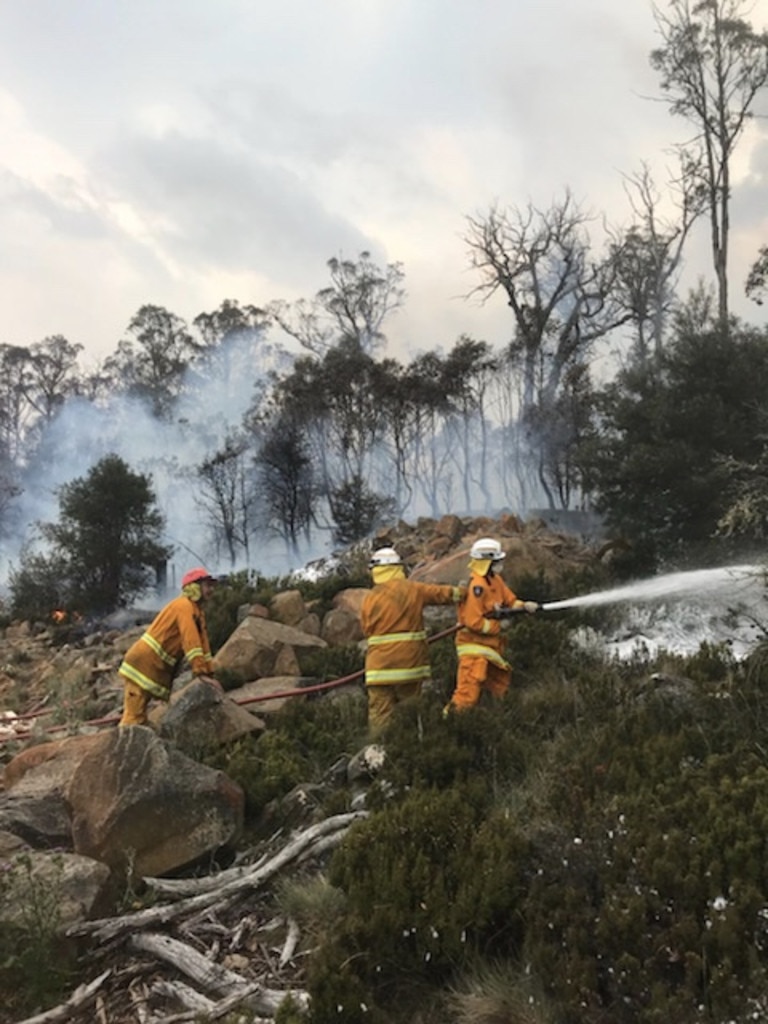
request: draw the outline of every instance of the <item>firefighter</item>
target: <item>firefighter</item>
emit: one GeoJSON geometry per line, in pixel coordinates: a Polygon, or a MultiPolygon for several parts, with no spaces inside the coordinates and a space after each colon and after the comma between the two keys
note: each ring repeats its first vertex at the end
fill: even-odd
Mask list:
{"type": "Polygon", "coordinates": [[[164,606],[144,633],[127,651],[118,671],[123,678],[124,700],[120,726],[146,725],[148,721],[147,709],[151,698],[169,701],[174,679],[186,658],[195,678],[206,681],[221,691],[221,686],[212,674],[214,670],[203,606],[212,593],[217,581],[203,568],[197,567],[186,573],[181,581],[181,594],[164,606]]]}
{"type": "Polygon", "coordinates": [[[487,691],[495,698],[503,697],[511,683],[511,666],[504,656],[507,638],[502,634],[513,620],[503,612],[516,611],[535,612],[540,606],[536,601],[523,601],[509,588],[497,571],[506,555],[496,539],[484,537],[477,540],[470,550],[470,580],[465,599],[458,609],[459,630],[456,635],[458,663],[456,686],[450,702],[445,709],[446,714],[452,709],[461,710],[476,705],[482,692],[487,691]]]}
{"type": "Polygon", "coordinates": [[[423,683],[431,674],[423,611],[425,606],[458,604],[465,592],[463,587],[423,583],[407,579],[401,558],[395,549],[386,547],[375,551],[369,563],[374,586],[364,599],[361,608],[361,623],[367,642],[365,669],[365,681],[368,700],[368,726],[372,736],[378,735],[389,720],[396,705],[406,699],[420,694],[423,683]]]}

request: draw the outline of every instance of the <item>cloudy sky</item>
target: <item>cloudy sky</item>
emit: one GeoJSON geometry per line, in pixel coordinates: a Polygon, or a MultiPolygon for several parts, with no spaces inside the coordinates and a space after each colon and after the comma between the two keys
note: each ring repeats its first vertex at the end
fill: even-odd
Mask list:
{"type": "MultiPolygon", "coordinates": [[[[0,18],[0,342],[26,345],[55,333],[82,344],[93,361],[113,351],[136,310],[145,302],[164,306],[188,321],[228,299],[257,304],[312,295],[327,283],[326,262],[332,256],[351,258],[368,249],[379,263],[402,262],[408,299],[387,333],[403,354],[451,344],[462,332],[501,344],[509,335],[509,319],[500,300],[484,307],[461,298],[478,282],[467,266],[466,217],[486,213],[492,204],[547,207],[569,187],[584,208],[624,224],[630,219],[621,178],[647,162],[663,181],[672,142],[684,140],[688,128],[651,99],[660,91],[647,54],[658,43],[650,0],[283,0],[279,4],[259,0],[2,0],[0,18]]],[[[755,123],[738,154],[732,266],[734,310],[758,323],[765,314],[741,298],[741,284],[760,244],[768,243],[768,120],[755,123]]],[[[688,254],[689,278],[710,273],[706,234],[701,232],[688,254]]],[[[756,0],[751,15],[756,28],[768,25],[768,0],[756,0]]]]}

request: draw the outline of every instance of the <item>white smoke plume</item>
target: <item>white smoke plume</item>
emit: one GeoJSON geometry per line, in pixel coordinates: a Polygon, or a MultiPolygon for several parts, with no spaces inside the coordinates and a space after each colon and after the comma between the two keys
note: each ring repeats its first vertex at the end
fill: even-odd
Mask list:
{"type": "MultiPolygon", "coordinates": [[[[0,594],[7,596],[10,571],[17,567],[24,545],[40,544],[37,522],[57,522],[59,514],[57,491],[62,485],[83,477],[104,455],[117,454],[133,471],[150,475],[158,506],[167,523],[162,540],[175,549],[168,567],[168,586],[172,589],[189,566],[202,563],[214,573],[231,572],[232,566],[217,557],[206,516],[193,498],[200,485],[194,475],[194,468],[221,448],[228,434],[240,428],[245,412],[267,392],[270,371],[284,371],[293,357],[278,345],[268,345],[254,332],[242,332],[223,343],[205,365],[189,372],[171,422],[159,421],[140,400],[116,395],[101,407],[79,397],[67,401],[53,421],[44,428],[35,455],[23,473],[22,492],[14,502],[11,533],[3,539],[0,555],[0,594]]],[[[257,564],[239,564],[235,569],[255,569],[268,575],[286,573],[297,567],[291,564],[281,541],[260,543],[257,564]]]]}

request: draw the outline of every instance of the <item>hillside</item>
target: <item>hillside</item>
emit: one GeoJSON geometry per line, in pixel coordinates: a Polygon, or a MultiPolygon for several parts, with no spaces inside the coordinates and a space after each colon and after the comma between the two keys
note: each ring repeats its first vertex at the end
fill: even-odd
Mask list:
{"type": "MultiPolygon", "coordinates": [[[[591,621],[574,612],[523,618],[512,633],[514,683],[504,702],[445,719],[441,712],[456,667],[451,643],[432,647],[434,687],[397,716],[376,759],[366,746],[365,705],[359,685],[285,705],[267,717],[267,731],[207,753],[204,760],[244,787],[247,830],[228,860],[198,866],[181,877],[127,886],[114,921],[77,928],[75,951],[57,962],[75,972],[40,992],[45,1005],[62,1004],[79,982],[94,988],[57,1020],[86,1021],[276,1020],[281,1024],[371,1021],[377,1024],[641,1024],[760,1020],[768,1011],[766,964],[768,773],[764,751],[764,657],[761,648],[737,663],[726,647],[648,662],[610,662],[571,643],[574,626],[591,621]],[[289,989],[296,998],[268,1010],[275,991],[289,989]]],[[[376,539],[396,543],[416,572],[429,576],[463,560],[473,531],[502,534],[521,582],[557,593],[562,581],[605,579],[606,570],[595,549],[534,524],[471,522],[449,536],[447,523],[406,527],[376,539]],[[524,563],[528,550],[542,558],[524,563]]],[[[19,984],[41,983],[31,962],[7,957],[0,980],[19,1006],[19,984]]],[[[340,648],[327,652],[330,666],[349,656],[340,648]]]]}

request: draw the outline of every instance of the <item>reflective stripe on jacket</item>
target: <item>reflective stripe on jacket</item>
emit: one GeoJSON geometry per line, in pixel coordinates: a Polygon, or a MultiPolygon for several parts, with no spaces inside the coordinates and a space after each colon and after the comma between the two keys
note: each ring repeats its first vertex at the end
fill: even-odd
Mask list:
{"type": "Polygon", "coordinates": [[[185,658],[195,675],[212,674],[213,664],[203,608],[182,594],[168,603],[158,614],[142,636],[127,650],[118,672],[161,700],[169,699],[174,678],[185,658]]]}
{"type": "Polygon", "coordinates": [[[423,608],[428,605],[444,605],[458,603],[462,592],[460,588],[448,585],[429,584],[398,578],[375,585],[363,600],[360,614],[363,631],[368,640],[365,665],[366,685],[396,684],[419,681],[429,678],[431,672],[428,647],[423,620],[423,608]]]}
{"type": "MultiPolygon", "coordinates": [[[[461,656],[463,647],[481,645],[486,651],[491,650],[501,656],[506,648],[506,638],[501,632],[501,620],[486,617],[498,605],[510,607],[518,600],[514,592],[507,586],[502,577],[494,573],[487,576],[471,575],[465,600],[460,604],[458,611],[458,620],[461,627],[456,635],[457,653],[461,656]]],[[[486,652],[464,650],[465,654],[472,654],[490,657],[486,652]]]]}

